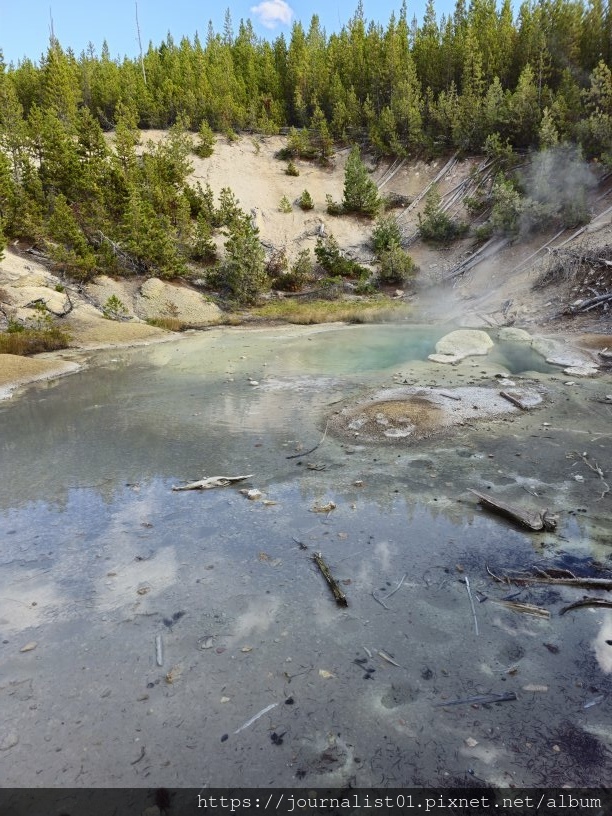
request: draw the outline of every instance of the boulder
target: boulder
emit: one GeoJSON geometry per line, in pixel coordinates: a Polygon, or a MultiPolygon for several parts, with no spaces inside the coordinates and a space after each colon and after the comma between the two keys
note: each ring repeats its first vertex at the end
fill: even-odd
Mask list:
{"type": "Polygon", "coordinates": [[[16,286],[11,289],[10,293],[11,305],[17,309],[22,309],[33,308],[36,303],[43,303],[46,308],[49,312],[57,317],[62,317],[69,313],[72,308],[72,304],[68,294],[64,291],[58,291],[42,286],[16,286]]]}
{"type": "Polygon", "coordinates": [[[440,339],[435,345],[436,353],[429,355],[428,359],[434,362],[445,363],[452,363],[457,362],[469,356],[478,355],[486,355],[495,344],[485,331],[470,329],[462,329],[451,332],[440,339]]]}

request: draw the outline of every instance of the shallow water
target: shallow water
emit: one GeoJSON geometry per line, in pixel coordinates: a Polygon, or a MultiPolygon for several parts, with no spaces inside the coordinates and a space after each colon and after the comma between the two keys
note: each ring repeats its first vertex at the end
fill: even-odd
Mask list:
{"type": "Polygon", "coordinates": [[[422,362],[446,329],[368,326],[330,329],[217,330],[144,349],[101,353],[78,375],[34,387],[0,407],[0,449],[8,478],[0,483],[0,654],[4,735],[0,739],[0,778],[3,785],[124,786],[322,785],[391,786],[485,783],[498,785],[611,784],[612,613],[604,608],[557,614],[585,591],[563,587],[517,588],[496,584],[489,574],[545,565],[609,563],[610,503],[597,475],[572,454],[577,450],[610,467],[610,408],[593,400],[611,389],[605,376],[570,390],[552,368],[507,346],[451,369],[422,362]],[[312,455],[289,458],[320,443],[328,415],[346,400],[399,378],[445,385],[491,382],[502,371],[530,371],[549,396],[542,408],[421,442],[372,447],[327,436],[312,455]],[[502,493],[508,501],[561,511],[559,535],[526,533],[478,508],[466,488],[502,493]],[[249,500],[235,488],[174,493],[171,486],[204,476],[244,474],[271,504],[249,500]],[[311,557],[320,550],[348,598],[348,609],[338,607],[311,557]],[[514,690],[516,702],[436,707],[441,701],[514,690]],[[498,602],[517,591],[517,599],[550,609],[549,620],[516,614],[498,602]],[[276,706],[237,734],[242,725],[273,702],[276,706]],[[157,635],[163,638],[163,667],[156,666],[157,635]],[[470,605],[465,576],[474,598],[476,622],[470,605]],[[333,500],[335,510],[312,512],[333,500]]]}

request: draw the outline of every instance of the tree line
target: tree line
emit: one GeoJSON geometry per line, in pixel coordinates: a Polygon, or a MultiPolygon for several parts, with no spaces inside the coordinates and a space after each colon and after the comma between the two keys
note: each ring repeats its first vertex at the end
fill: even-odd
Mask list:
{"type": "Polygon", "coordinates": [[[365,139],[380,152],[409,155],[418,150],[479,149],[488,135],[495,132],[518,148],[537,145],[542,124],[555,129],[559,137],[580,142],[589,156],[609,151],[612,109],[612,8],[601,0],[525,0],[514,17],[510,0],[470,0],[457,0],[453,13],[438,19],[433,0],[428,1],[422,24],[408,20],[406,5],[384,25],[366,21],[360,1],[355,14],[339,32],[327,35],[315,14],[307,28],[295,21],[288,40],[282,34],[272,41],[256,37],[250,21],[241,20],[236,34],[228,11],[223,32],[217,34],[210,23],[204,43],[198,35],[175,42],[170,34],[158,47],[151,44],[141,58],[112,59],[106,42],[98,56],[92,46],[78,56],[62,49],[55,39],[37,64],[26,58],[16,66],[2,66],[2,84],[11,88],[26,120],[36,108],[55,108],[64,120],[73,116],[76,109],[86,107],[103,129],[114,128],[122,105],[134,111],[140,128],[168,128],[181,119],[196,131],[204,121],[217,132],[255,130],[266,133],[290,126],[301,128],[324,121],[333,139],[365,139]]]}
{"type": "Polygon", "coordinates": [[[99,56],[91,46],[78,57],[53,38],[37,64],[29,58],[9,67],[0,59],[0,250],[5,237],[50,240],[57,260],[68,273],[84,278],[102,269],[118,273],[151,271],[170,276],[185,274],[188,263],[215,261],[214,231],[227,232],[225,278],[237,275],[239,253],[254,252],[256,231],[228,189],[214,202],[211,189],[188,185],[192,144],[188,131],[199,132],[201,156],[211,151],[213,130],[233,138],[236,132],[255,131],[269,135],[289,127],[288,154],[326,162],[334,142],[357,143],[381,154],[430,156],[457,150],[465,152],[520,150],[574,142],[586,158],[612,164],[612,8],[599,0],[541,0],[523,3],[514,17],[510,1],[457,0],[453,14],[437,18],[433,0],[429,0],[422,25],[408,20],[406,5],[384,25],[366,21],[361,4],[341,31],[327,35],[315,14],[308,28],[294,22],[288,41],[282,34],[272,41],[256,37],[250,21],[241,21],[235,33],[229,11],[221,34],[209,26],[205,40],[184,38],[177,44],[170,34],[160,46],[150,45],[140,58],[112,59],[105,43],[99,56]],[[168,128],[168,140],[139,151],[140,129],[168,128]],[[116,131],[112,150],[103,131],[116,131]]]}

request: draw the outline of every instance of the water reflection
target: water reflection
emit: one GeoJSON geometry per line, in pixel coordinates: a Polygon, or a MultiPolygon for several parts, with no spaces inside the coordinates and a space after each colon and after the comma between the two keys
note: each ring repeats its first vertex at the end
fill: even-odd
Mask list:
{"type": "MultiPolygon", "coordinates": [[[[565,402],[485,428],[460,427],[456,436],[411,446],[368,447],[331,436],[308,458],[286,458],[319,443],[327,417],[337,401],[365,386],[381,387],[412,353],[426,354],[436,335],[421,328],[408,338],[397,328],[210,333],[182,342],[100,356],[89,371],[51,386],[38,386],[0,410],[0,450],[12,476],[0,483],[0,655],[7,684],[0,686],[5,720],[21,737],[7,755],[5,784],[71,784],[172,785],[379,785],[411,785],[469,781],[468,768],[490,784],[539,784],[554,762],[548,737],[563,719],[584,719],[584,688],[610,694],[612,618],[588,613],[556,616],[568,592],[498,586],[485,571],[487,563],[501,573],[558,557],[559,543],[591,557],[592,519],[563,514],[559,538],[522,531],[478,508],[466,488],[498,491],[520,503],[574,509],[585,503],[566,455],[577,445],[567,436],[545,439],[540,426],[568,410],[565,402]],[[274,505],[246,499],[237,488],[174,494],[172,484],[211,475],[254,473],[253,482],[274,505]],[[517,701],[491,706],[434,707],[446,699],[515,690],[517,701]],[[338,609],[311,556],[320,550],[349,599],[348,610],[338,609]],[[542,620],[514,613],[498,601],[516,590],[520,601],[549,608],[554,615],[542,620]],[[273,701],[278,706],[237,736],[235,730],[273,701]],[[9,684],[28,680],[29,708],[9,684]],[[479,628],[476,633],[464,576],[469,576],[479,628]],[[164,666],[156,665],[156,637],[163,639],[164,666]],[[337,507],[327,514],[312,511],[332,499],[337,507]],[[269,740],[274,731],[287,733],[280,747],[269,740]],[[35,641],[37,649],[21,654],[22,645],[35,641]],[[42,735],[46,750],[32,754],[42,735]],[[147,760],[135,763],[144,745],[147,760]]],[[[565,756],[565,782],[611,783],[610,772],[599,765],[572,767],[565,756]]],[[[612,728],[608,709],[595,707],[601,729],[612,728]]],[[[604,510],[597,511],[597,530],[610,522],[604,510]]],[[[434,367],[421,363],[411,369],[434,376],[434,367]]],[[[451,371],[457,379],[473,367],[451,371]]]]}

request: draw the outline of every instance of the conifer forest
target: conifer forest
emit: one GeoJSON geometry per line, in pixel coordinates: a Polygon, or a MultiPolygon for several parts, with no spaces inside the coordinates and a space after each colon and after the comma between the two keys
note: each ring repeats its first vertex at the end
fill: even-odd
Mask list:
{"type": "MultiPolygon", "coordinates": [[[[229,188],[215,201],[210,187],[187,184],[192,150],[206,157],[214,148],[215,133],[231,139],[242,133],[287,134],[286,161],[296,157],[326,163],[336,145],[355,145],[376,155],[431,158],[452,154],[487,154],[497,159],[565,144],[589,161],[612,164],[612,8],[599,0],[540,0],[515,7],[507,0],[498,5],[492,0],[457,0],[453,14],[439,17],[431,0],[421,25],[409,18],[406,5],[384,25],[366,20],[361,5],[338,32],[327,35],[314,15],[308,25],[295,21],[288,37],[258,39],[248,19],[235,27],[228,10],[223,31],[175,41],[171,35],[134,58],[112,59],[106,42],[98,55],[93,45],[77,56],[52,36],[47,50],[37,62],[26,57],[16,65],[0,64],[0,248],[9,240],[42,241],[66,274],[84,280],[99,272],[122,274],[153,271],[163,277],[187,276],[200,265],[246,301],[257,291],[264,274],[254,228],[229,188]],[[140,150],[141,132],[151,128],[168,130],[167,140],[140,150]],[[212,237],[221,229],[228,239],[224,264],[217,262],[212,237]],[[242,273],[251,279],[245,290],[234,279],[242,273]],[[241,266],[245,253],[253,260],[246,272],[241,266]]],[[[499,199],[515,194],[507,163],[500,161],[496,190],[499,199]]],[[[375,198],[362,207],[372,217],[378,210],[375,198]]],[[[355,197],[349,188],[343,203],[348,212],[355,197]]]]}

